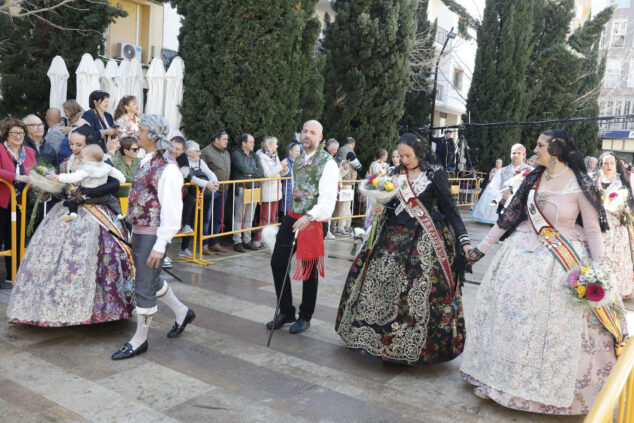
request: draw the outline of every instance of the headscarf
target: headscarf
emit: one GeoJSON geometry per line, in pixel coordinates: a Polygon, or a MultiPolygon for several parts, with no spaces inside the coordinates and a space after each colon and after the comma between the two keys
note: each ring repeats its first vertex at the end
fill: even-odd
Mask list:
{"type": "Polygon", "coordinates": [[[620,179],[622,186],[626,188],[628,192],[628,196],[627,203],[630,209],[630,210],[634,210],[634,196],[627,172],[618,158],[610,151],[606,151],[600,155],[597,165],[596,170],[596,178],[598,179],[603,173],[602,168],[604,159],[610,156],[615,159],[616,167],[616,178],[620,179]]]}
{"type": "Polygon", "coordinates": [[[155,147],[158,151],[162,151],[165,158],[168,159],[169,151],[174,148],[168,137],[170,130],[169,122],[162,116],[153,114],[144,116],[139,123],[139,126],[142,126],[148,130],[148,138],[155,143],[155,147]]]}

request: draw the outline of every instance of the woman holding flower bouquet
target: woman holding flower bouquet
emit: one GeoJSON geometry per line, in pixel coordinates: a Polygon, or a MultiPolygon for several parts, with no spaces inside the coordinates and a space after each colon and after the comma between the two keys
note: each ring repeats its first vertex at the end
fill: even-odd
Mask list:
{"type": "MultiPolygon", "coordinates": [[[[9,322],[49,327],[89,324],[131,318],[134,310],[134,268],[130,249],[127,245],[127,233],[122,224],[108,207],[96,204],[84,204],[78,209],[77,218],[69,223],[60,223],[69,210],[60,202],[50,210],[34,234],[18,271],[7,311],[9,322]]],[[[90,126],[83,126],[73,131],[70,136],[70,144],[73,154],[61,164],[62,172],[73,172],[81,166],[81,151],[87,144],[94,143],[90,126]]],[[[116,194],[119,188],[119,181],[110,177],[105,185],[94,188],[78,187],[77,192],[83,200],[97,202],[99,197],[109,194],[116,194]]],[[[36,175],[31,173],[31,182],[37,187],[36,175]]]]}
{"type": "Polygon", "coordinates": [[[409,132],[397,140],[401,163],[395,170],[393,178],[379,177],[362,183],[364,193],[377,201],[374,224],[369,238],[358,254],[351,268],[344,287],[338,311],[335,329],[348,347],[385,361],[408,364],[429,365],[451,360],[462,352],[465,336],[461,289],[466,262],[465,253],[469,251],[470,241],[451,193],[446,173],[441,166],[432,164],[427,152],[427,142],[409,132]]]}
{"type": "Polygon", "coordinates": [[[607,219],[596,185],[587,175],[582,156],[573,138],[564,130],[549,130],[539,136],[535,150],[538,167],[525,178],[502,216],[481,243],[468,254],[472,263],[479,260],[505,232],[510,236],[493,259],[479,289],[474,309],[467,318],[468,334],[461,369],[464,379],[476,386],[474,393],[483,398],[490,398],[506,407],[539,413],[558,414],[583,414],[588,412],[615,363],[615,339],[597,317],[593,307],[603,304],[621,305],[619,296],[610,290],[607,273],[600,270],[604,252],[601,232],[607,230],[607,219]]]}
{"type": "Polygon", "coordinates": [[[598,186],[602,195],[610,229],[603,236],[606,259],[606,263],[614,275],[618,285],[619,292],[624,299],[632,296],[634,289],[634,226],[632,220],[632,214],[634,210],[634,200],[631,185],[626,172],[621,163],[611,152],[604,152],[599,159],[597,179],[598,186]]]}

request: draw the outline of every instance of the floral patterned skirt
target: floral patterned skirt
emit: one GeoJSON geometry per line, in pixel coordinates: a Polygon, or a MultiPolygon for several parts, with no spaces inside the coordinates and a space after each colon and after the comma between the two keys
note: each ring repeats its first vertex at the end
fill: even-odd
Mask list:
{"type": "MultiPolygon", "coordinates": [[[[597,397],[615,363],[614,339],[590,310],[575,302],[567,284],[567,273],[546,248],[541,246],[534,251],[525,250],[525,245],[531,245],[535,234],[516,231],[504,244],[493,260],[480,285],[474,307],[467,314],[468,337],[462,359],[461,376],[476,387],[476,395],[489,398],[506,407],[538,413],[571,415],[587,413],[597,397]]],[[[573,246],[583,259],[588,259],[588,251],[584,244],[572,240],[573,246]]],[[[622,321],[625,334],[627,329],[622,321]]]]}
{"type": "Polygon", "coordinates": [[[621,224],[616,216],[608,212],[607,215],[610,229],[603,234],[604,248],[604,260],[609,266],[614,275],[617,282],[619,292],[623,298],[628,298],[632,296],[634,292],[634,267],[632,259],[632,243],[627,226],[621,224]]]}
{"type": "MultiPolygon", "coordinates": [[[[462,351],[465,339],[465,326],[460,292],[453,301],[449,286],[434,252],[432,242],[418,223],[411,227],[397,225],[383,228],[370,252],[360,251],[351,268],[344,287],[338,311],[335,329],[347,346],[370,356],[397,363],[427,365],[448,361],[459,355],[462,351]]],[[[438,226],[452,265],[455,255],[454,241],[446,225],[438,226]]]]}
{"type": "MultiPolygon", "coordinates": [[[[134,311],[134,281],[132,277],[132,265],[115,238],[94,219],[83,207],[79,208],[77,218],[71,222],[62,222],[62,217],[69,212],[60,202],[47,215],[33,236],[18,271],[7,311],[10,322],[48,327],[90,324],[130,318],[134,311]]],[[[103,208],[117,226],[121,224],[110,210],[103,208]]]]}

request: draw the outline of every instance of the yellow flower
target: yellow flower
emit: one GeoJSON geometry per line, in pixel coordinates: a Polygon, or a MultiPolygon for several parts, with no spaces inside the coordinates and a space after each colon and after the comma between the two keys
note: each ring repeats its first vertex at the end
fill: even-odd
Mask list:
{"type": "Polygon", "coordinates": [[[589,270],[591,269],[591,266],[587,266],[589,267],[585,267],[581,269],[581,273],[584,274],[589,270]]]}
{"type": "Polygon", "coordinates": [[[384,187],[385,191],[391,191],[395,189],[395,188],[391,181],[389,181],[385,183],[384,187]]]}
{"type": "Polygon", "coordinates": [[[581,298],[583,298],[585,295],[586,291],[586,287],[582,285],[579,285],[577,288],[578,297],[581,298]]]}
{"type": "Polygon", "coordinates": [[[379,182],[378,179],[379,178],[376,178],[372,180],[372,185],[375,187],[377,187],[379,182]]]}

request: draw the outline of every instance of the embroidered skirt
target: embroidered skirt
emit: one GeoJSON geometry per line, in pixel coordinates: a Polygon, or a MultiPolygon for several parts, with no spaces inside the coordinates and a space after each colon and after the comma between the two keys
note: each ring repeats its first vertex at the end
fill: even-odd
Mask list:
{"type": "MultiPolygon", "coordinates": [[[[427,365],[444,362],[453,359],[462,352],[465,339],[465,327],[460,293],[452,300],[449,284],[435,255],[430,237],[424,234],[422,227],[417,223],[410,227],[398,225],[383,228],[378,235],[374,246],[370,252],[362,251],[358,254],[349,272],[340,301],[335,329],[347,346],[370,356],[397,363],[427,365]]],[[[446,225],[436,223],[449,255],[449,261],[453,264],[455,253],[453,237],[446,225]]]]}

